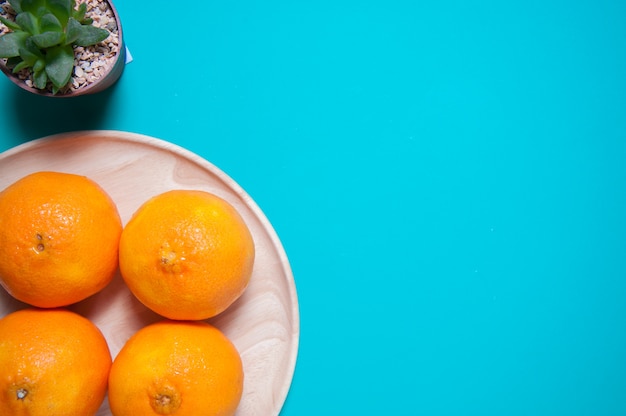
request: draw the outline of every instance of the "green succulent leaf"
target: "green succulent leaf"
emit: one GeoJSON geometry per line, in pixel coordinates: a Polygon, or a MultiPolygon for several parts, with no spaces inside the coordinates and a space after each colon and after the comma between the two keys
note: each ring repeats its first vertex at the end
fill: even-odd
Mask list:
{"type": "Polygon", "coordinates": [[[36,15],[38,11],[39,10],[46,7],[47,0],[21,0],[21,8],[23,12],[28,12],[32,13],[36,15]]]}
{"type": "MultiPolygon", "coordinates": [[[[32,36],[28,38],[27,38],[25,42],[24,43],[24,49],[36,56],[42,58],[44,57],[44,53],[37,46],[33,41],[32,36]]],[[[24,51],[20,50],[20,54],[24,53],[22,52],[24,51]]]]}
{"type": "Polygon", "coordinates": [[[50,49],[46,55],[46,62],[45,71],[48,77],[54,86],[58,88],[61,88],[69,82],[74,65],[74,52],[71,45],[66,45],[62,46],[56,46],[50,49]]]}
{"type": "Polygon", "coordinates": [[[23,63],[24,61],[29,67],[33,67],[37,61],[43,59],[43,55],[39,51],[35,49],[24,47],[26,48],[20,48],[19,53],[23,63]]]}
{"type": "Polygon", "coordinates": [[[21,4],[21,0],[9,0],[9,3],[15,12],[18,13],[22,12],[21,4]]]}
{"type": "Polygon", "coordinates": [[[33,71],[37,72],[45,70],[45,67],[46,63],[44,58],[41,58],[37,60],[33,66],[33,71]]]}
{"type": "Polygon", "coordinates": [[[10,32],[0,37],[0,58],[7,58],[16,57],[20,55],[19,50],[25,47],[25,43],[29,36],[27,32],[10,32]]]}
{"type": "Polygon", "coordinates": [[[40,19],[40,28],[41,32],[48,32],[46,31],[55,32],[63,32],[64,28],[59,20],[54,14],[50,13],[45,13],[40,19]]]}
{"type": "Polygon", "coordinates": [[[66,32],[66,37],[65,44],[73,44],[77,40],[81,33],[81,29],[82,25],[78,21],[73,18],[70,18],[67,25],[66,32]]]}
{"type": "Polygon", "coordinates": [[[40,33],[37,18],[31,12],[25,11],[26,12],[19,13],[16,17],[15,22],[20,26],[22,30],[34,35],[40,33]]]}
{"type": "Polygon", "coordinates": [[[64,27],[71,14],[74,4],[74,0],[21,0],[21,8],[23,12],[29,12],[38,17],[40,17],[47,13],[51,13],[55,15],[64,27]]]}
{"type": "Polygon", "coordinates": [[[0,16],[0,22],[1,22],[6,26],[13,31],[19,31],[22,29],[21,28],[18,24],[13,21],[0,16]]]}
{"type": "Polygon", "coordinates": [[[29,68],[30,66],[29,64],[24,61],[22,61],[15,65],[12,71],[13,73],[17,73],[24,69],[29,68]]]}
{"type": "Polygon", "coordinates": [[[20,7],[22,12],[29,12],[31,13],[36,14],[37,10],[42,7],[44,6],[44,1],[46,0],[22,0],[18,3],[20,3],[20,7]]]}
{"type": "Polygon", "coordinates": [[[78,8],[73,10],[71,18],[72,17],[76,20],[82,24],[90,24],[94,21],[91,19],[85,18],[87,7],[86,3],[81,3],[78,7],[78,8]]]}
{"type": "Polygon", "coordinates": [[[72,16],[74,8],[74,0],[47,0],[45,2],[48,10],[57,17],[63,28],[65,28],[67,24],[69,18],[72,16]]]}
{"type": "Polygon", "coordinates": [[[33,82],[35,87],[39,89],[45,89],[48,81],[48,76],[45,69],[40,71],[34,71],[33,74],[33,82]]]}
{"type": "Polygon", "coordinates": [[[82,25],[76,20],[71,17],[68,23],[67,37],[66,41],[67,43],[71,39],[73,43],[79,46],[89,46],[94,45],[104,40],[109,36],[109,32],[107,30],[88,25],[82,25]]]}
{"type": "Polygon", "coordinates": [[[44,49],[51,48],[51,47],[63,44],[65,39],[65,34],[62,32],[45,32],[31,37],[32,40],[39,48],[44,49]]]}

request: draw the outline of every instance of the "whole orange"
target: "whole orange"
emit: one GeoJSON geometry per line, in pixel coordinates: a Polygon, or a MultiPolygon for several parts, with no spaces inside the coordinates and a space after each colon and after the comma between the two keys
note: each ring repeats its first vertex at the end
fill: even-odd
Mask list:
{"type": "Polygon", "coordinates": [[[40,309],[30,308],[11,313],[0,319],[0,414],[15,416],[61,416],[94,415],[104,400],[106,392],[108,375],[111,365],[111,355],[105,339],[99,329],[91,322],[78,314],[62,309],[40,309]]]}
{"type": "Polygon", "coordinates": [[[146,306],[164,317],[182,320],[201,320],[217,315],[226,309],[243,293],[249,282],[252,272],[256,248],[251,233],[243,219],[233,206],[223,199],[211,193],[195,190],[174,190],[157,195],[146,202],[138,209],[121,232],[119,262],[121,274],[132,293],[146,306]]]}
{"type": "Polygon", "coordinates": [[[19,300],[38,307],[61,307],[80,301],[103,289],[112,279],[117,269],[118,259],[118,248],[122,225],[116,206],[110,197],[97,183],[86,177],[74,174],[57,172],[37,172],[22,178],[0,192],[0,278],[0,284],[13,296],[19,300]]]}
{"type": "Polygon", "coordinates": [[[192,416],[203,415],[222,416],[233,415],[242,397],[244,372],[240,355],[230,340],[214,326],[203,322],[165,320],[145,327],[136,332],[124,345],[114,360],[109,377],[108,399],[113,416],[160,415],[192,416]]]}

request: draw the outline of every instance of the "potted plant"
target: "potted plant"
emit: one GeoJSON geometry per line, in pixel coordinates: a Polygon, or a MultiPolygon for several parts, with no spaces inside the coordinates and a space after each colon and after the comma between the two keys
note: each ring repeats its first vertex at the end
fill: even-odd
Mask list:
{"type": "Polygon", "coordinates": [[[0,69],[16,84],[26,90],[39,95],[62,97],[73,96],[99,92],[114,84],[121,75],[125,64],[125,50],[119,16],[110,0],[78,0],[78,6],[75,0],[9,0],[0,5],[0,69]]]}

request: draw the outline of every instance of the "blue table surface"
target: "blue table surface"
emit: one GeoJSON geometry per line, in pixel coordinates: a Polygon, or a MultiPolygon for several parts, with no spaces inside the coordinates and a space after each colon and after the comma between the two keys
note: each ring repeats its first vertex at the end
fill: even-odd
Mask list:
{"type": "Polygon", "coordinates": [[[85,129],[111,129],[140,133],[170,141],[204,157],[237,181],[260,206],[280,237],[294,273],[299,298],[301,331],[299,354],[293,382],[281,415],[625,415],[626,403],[626,1],[580,1],[317,1],[313,2],[261,1],[180,3],[115,0],[132,58],[119,83],[104,93],[67,101],[31,96],[1,77],[0,151],[50,134],[85,129]]]}

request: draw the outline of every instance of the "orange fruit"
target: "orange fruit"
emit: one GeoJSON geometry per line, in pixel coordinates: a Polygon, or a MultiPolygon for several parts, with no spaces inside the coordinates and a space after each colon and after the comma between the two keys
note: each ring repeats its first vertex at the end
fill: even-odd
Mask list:
{"type": "Polygon", "coordinates": [[[229,307],[245,290],[251,277],[255,253],[254,242],[251,233],[243,219],[233,206],[219,197],[205,191],[189,190],[172,190],[153,197],[139,208],[124,228],[121,235],[119,264],[122,277],[131,291],[144,305],[164,317],[181,320],[200,320],[215,316],[229,307]]]}
{"type": "Polygon", "coordinates": [[[61,307],[80,301],[103,289],[112,279],[117,269],[119,237],[122,229],[122,223],[114,202],[98,184],[86,177],[68,173],[52,172],[37,172],[22,178],[9,186],[0,193],[0,283],[11,295],[19,300],[38,307],[61,307]]]}
{"type": "Polygon", "coordinates": [[[15,416],[60,416],[95,415],[105,398],[108,376],[111,365],[111,355],[105,339],[99,329],[87,319],[75,313],[62,309],[40,309],[30,308],[11,313],[0,319],[0,414],[15,416]]]}
{"type": "Polygon", "coordinates": [[[136,332],[125,344],[116,357],[110,370],[108,396],[111,412],[115,416],[158,415],[194,416],[199,415],[225,416],[234,414],[242,396],[244,372],[240,355],[230,340],[214,326],[203,322],[165,320],[145,327],[136,332]]]}

